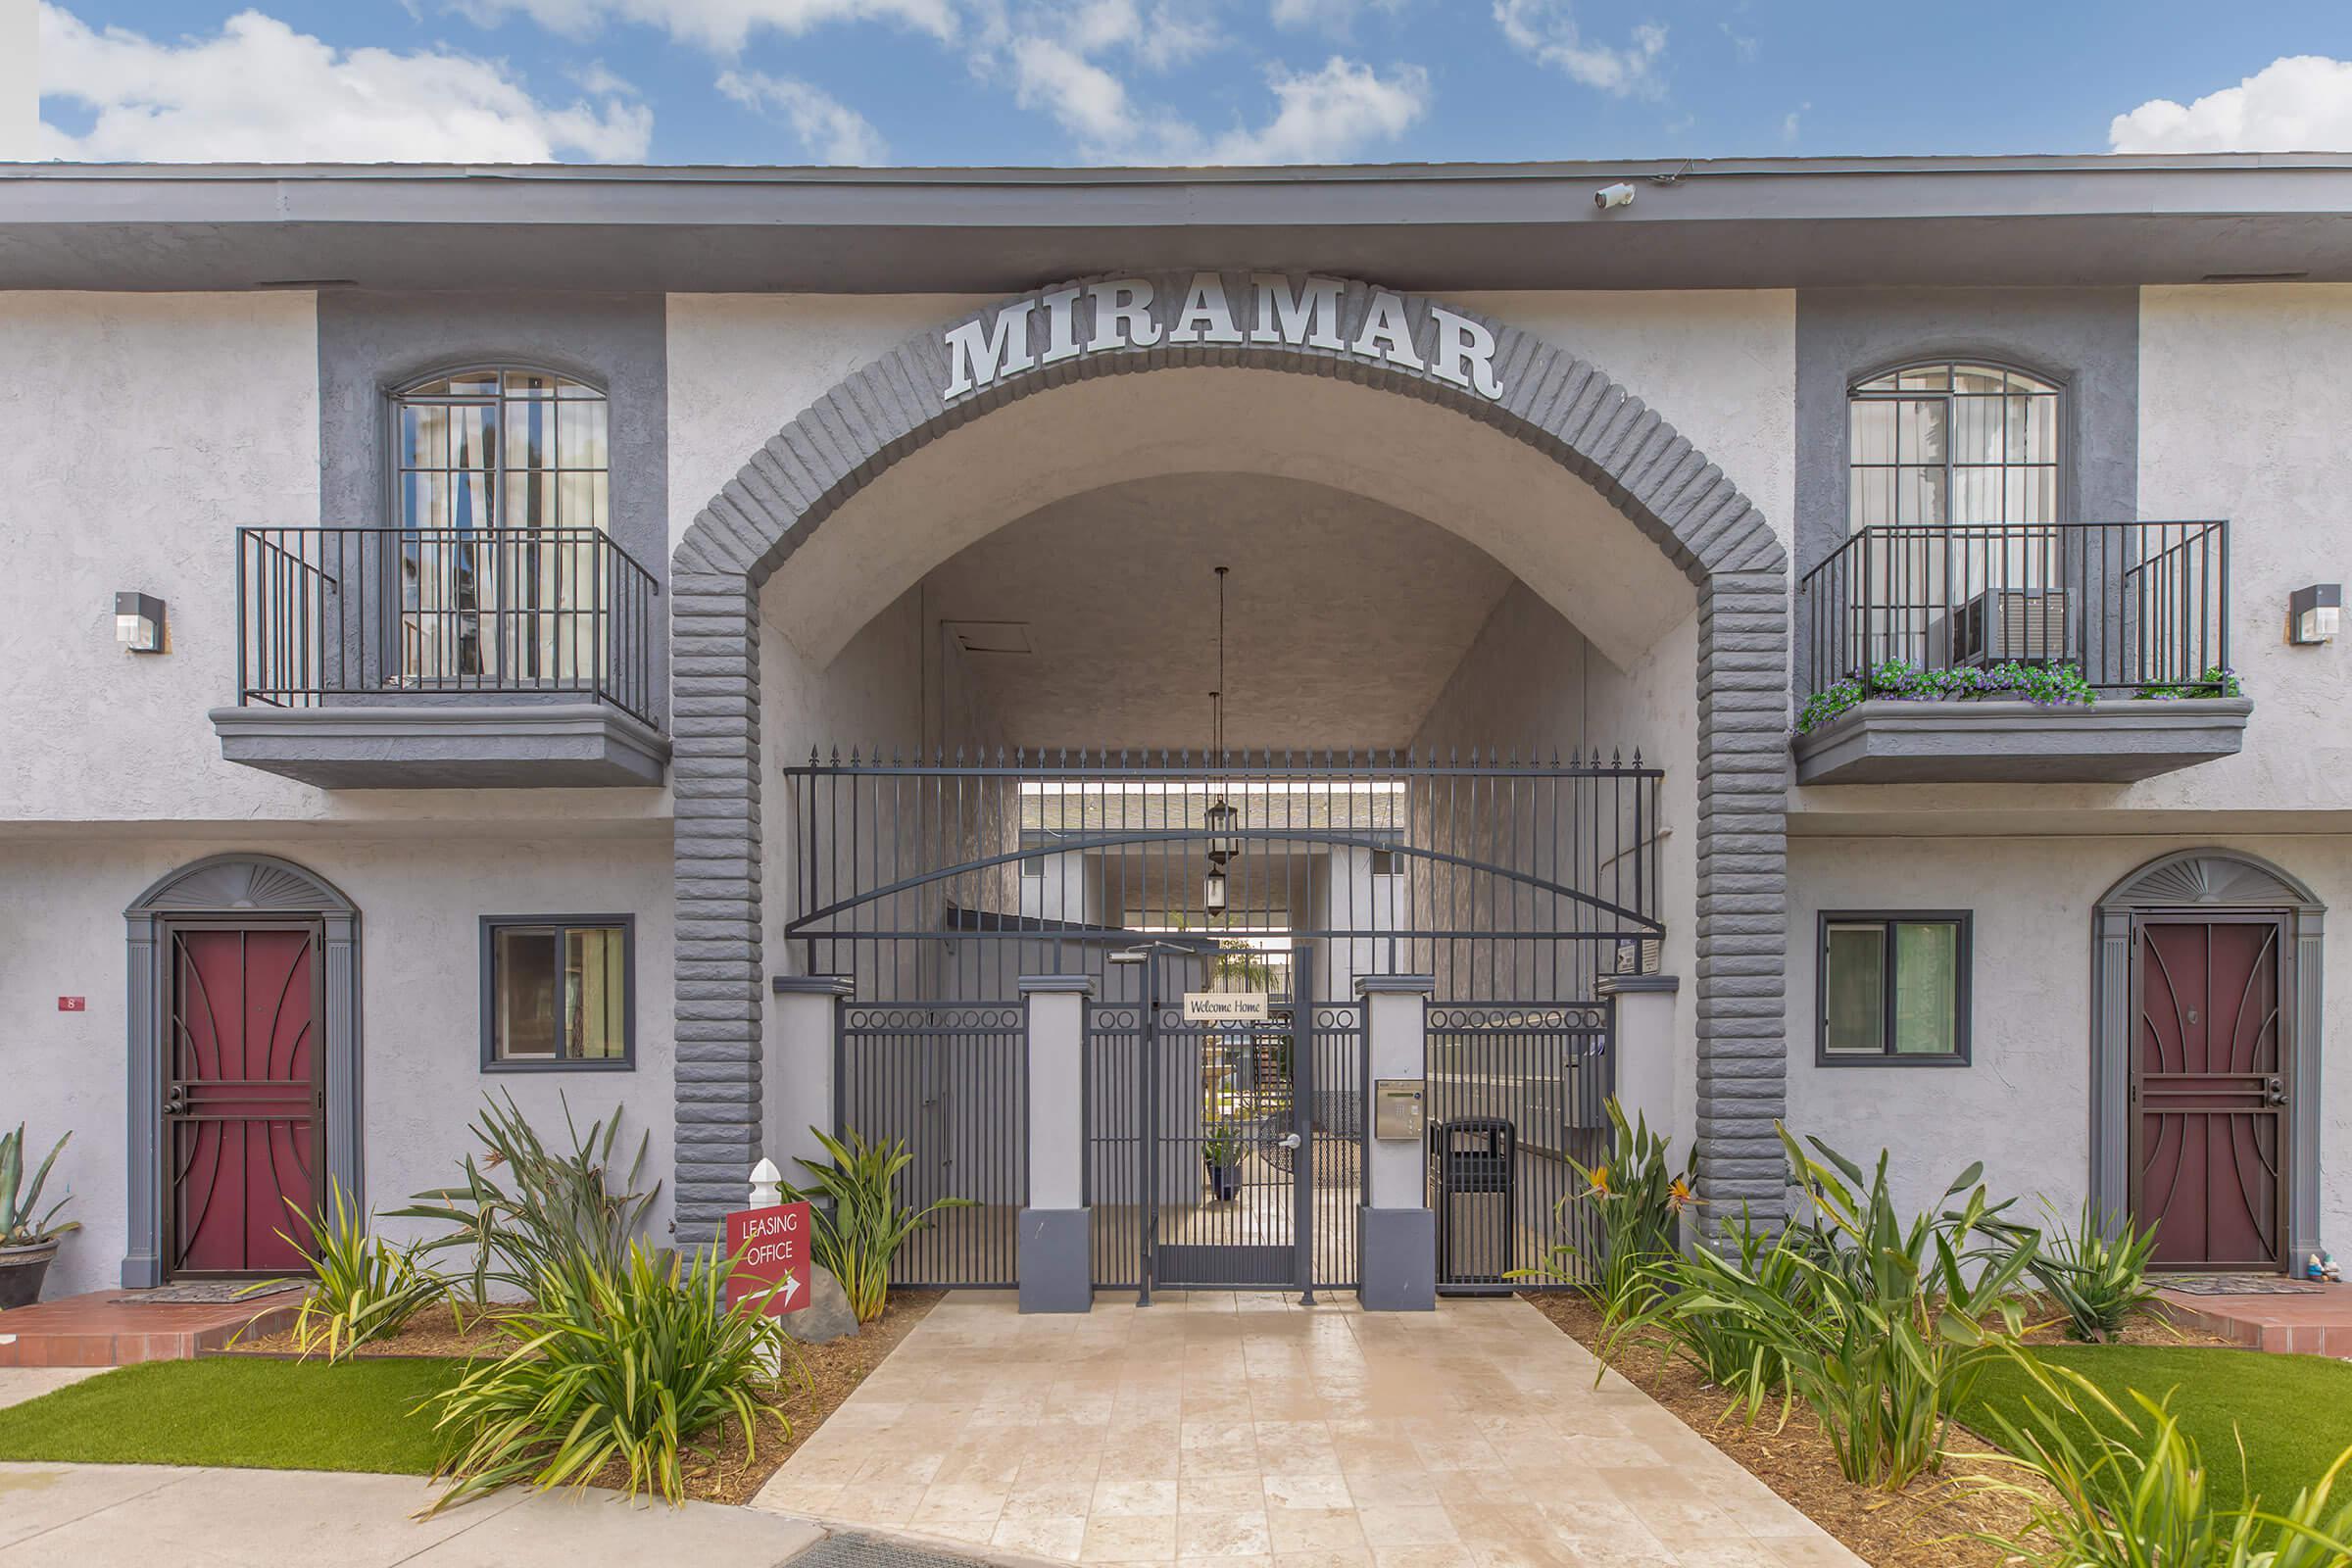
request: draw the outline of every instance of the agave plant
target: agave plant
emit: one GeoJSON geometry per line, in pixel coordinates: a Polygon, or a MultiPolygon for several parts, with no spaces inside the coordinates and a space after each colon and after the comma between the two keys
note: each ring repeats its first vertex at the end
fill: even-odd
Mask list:
{"type": "MultiPolygon", "coordinates": [[[[331,1214],[314,1214],[289,1198],[288,1206],[309,1237],[306,1242],[281,1230],[280,1235],[312,1259],[316,1275],[297,1313],[294,1335],[303,1357],[322,1350],[330,1363],[346,1358],[357,1347],[395,1336],[417,1312],[446,1295],[448,1283],[420,1261],[421,1245],[397,1247],[368,1231],[367,1216],[350,1206],[340,1182],[331,1187],[331,1214]]],[[[286,1282],[274,1279],[254,1287],[247,1294],[276,1289],[286,1282]]]]}
{"type": "Polygon", "coordinates": [[[78,1221],[56,1222],[56,1216],[72,1199],[70,1194],[53,1201],[45,1211],[40,1206],[44,1187],[57,1158],[72,1135],[63,1135],[31,1176],[28,1185],[24,1180],[25,1128],[23,1123],[12,1133],[0,1134],[0,1248],[36,1247],[79,1228],[78,1221]]]}
{"type": "Polygon", "coordinates": [[[424,1252],[471,1249],[471,1299],[482,1302],[494,1282],[522,1297],[538,1289],[547,1270],[582,1269],[612,1275],[624,1264],[660,1187],[639,1189],[651,1139],[643,1138],[630,1164],[613,1186],[620,1112],[580,1132],[564,1104],[565,1129],[572,1146],[567,1154],[548,1148],[509,1095],[503,1104],[489,1100],[473,1127],[484,1153],[463,1160],[464,1185],[422,1193],[386,1217],[441,1222],[453,1228],[425,1245],[424,1252]]]}
{"type": "Polygon", "coordinates": [[[810,1175],[812,1187],[789,1189],[791,1199],[812,1201],[812,1257],[838,1278],[859,1322],[880,1318],[887,1302],[891,1267],[898,1250],[907,1238],[928,1226],[940,1210],[973,1206],[971,1200],[944,1197],[918,1209],[900,1201],[894,1179],[913,1158],[903,1141],[877,1147],[853,1130],[838,1141],[812,1126],[809,1130],[830,1157],[827,1163],[802,1157],[795,1160],[810,1175]]]}

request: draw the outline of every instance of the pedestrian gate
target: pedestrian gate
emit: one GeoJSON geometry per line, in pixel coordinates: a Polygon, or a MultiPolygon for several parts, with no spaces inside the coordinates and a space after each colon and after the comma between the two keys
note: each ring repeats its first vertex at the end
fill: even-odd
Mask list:
{"type": "Polygon", "coordinates": [[[1446,1217],[1441,1289],[1503,1290],[1543,1283],[1557,1245],[1584,1240],[1573,1166],[1605,1157],[1610,1027],[1598,976],[1647,965],[1656,949],[1658,770],[1599,758],[1544,761],[1395,753],[1205,755],[1061,752],[907,761],[836,758],[786,770],[793,812],[782,874],[794,909],[785,929],[802,972],[848,977],[834,1074],[835,1127],[909,1147],[903,1197],[968,1199],[901,1252],[899,1275],[912,1285],[1014,1284],[1013,1219],[1027,1199],[1024,975],[1085,975],[1096,981],[1085,1023],[1086,1177],[1096,1280],[1105,1287],[1336,1289],[1355,1284],[1369,1086],[1360,976],[1427,974],[1431,1200],[1446,1217]],[[1441,1158],[1440,1129],[1482,1119],[1508,1125],[1474,1185],[1471,1162],[1441,1158]],[[1183,997],[1200,991],[1263,996],[1262,1019],[1188,1021],[1183,997]]]}

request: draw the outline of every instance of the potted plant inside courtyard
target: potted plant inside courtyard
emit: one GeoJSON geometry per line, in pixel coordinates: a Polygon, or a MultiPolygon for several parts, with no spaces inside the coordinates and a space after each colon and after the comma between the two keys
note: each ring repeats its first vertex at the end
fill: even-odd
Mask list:
{"type": "Polygon", "coordinates": [[[1221,1125],[1212,1127],[1202,1144],[1202,1157],[1213,1201],[1230,1201],[1236,1196],[1242,1152],[1239,1141],[1229,1128],[1221,1125]]]}
{"type": "Polygon", "coordinates": [[[43,1281],[64,1235],[78,1228],[78,1222],[56,1223],[56,1216],[71,1198],[62,1196],[44,1210],[40,1207],[43,1189],[57,1157],[72,1135],[62,1136],[27,1181],[25,1177],[26,1138],[23,1124],[13,1132],[0,1135],[0,1310],[28,1305],[37,1300],[43,1281]]]}

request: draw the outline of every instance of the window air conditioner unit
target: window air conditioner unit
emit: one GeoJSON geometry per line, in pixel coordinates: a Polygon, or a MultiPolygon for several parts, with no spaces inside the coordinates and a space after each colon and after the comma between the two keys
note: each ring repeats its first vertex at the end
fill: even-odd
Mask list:
{"type": "Polygon", "coordinates": [[[1993,590],[1979,594],[1961,606],[1954,622],[1953,662],[1959,665],[1986,665],[2010,662],[2045,663],[2067,662],[2070,595],[2065,589],[2049,590],[1993,590]]]}

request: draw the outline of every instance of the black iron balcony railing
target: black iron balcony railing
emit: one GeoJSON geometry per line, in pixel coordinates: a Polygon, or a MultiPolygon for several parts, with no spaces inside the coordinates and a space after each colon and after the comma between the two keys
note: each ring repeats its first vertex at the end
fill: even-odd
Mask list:
{"type": "Polygon", "coordinates": [[[1894,661],[1930,671],[2015,662],[2072,666],[2102,695],[2197,686],[2215,667],[2227,667],[2230,575],[2226,522],[2200,520],[1865,527],[1801,578],[1797,590],[1800,700],[1894,661]]]}
{"type": "Polygon", "coordinates": [[[609,537],[596,530],[413,530],[354,527],[246,527],[238,529],[239,706],[312,707],[415,694],[575,694],[612,705],[638,720],[653,724],[657,584],[649,572],[609,537]]]}

